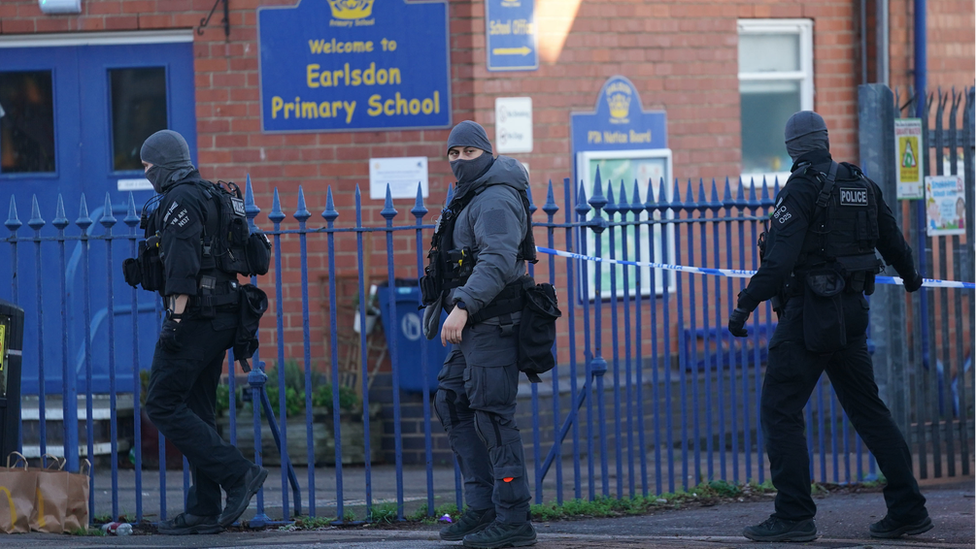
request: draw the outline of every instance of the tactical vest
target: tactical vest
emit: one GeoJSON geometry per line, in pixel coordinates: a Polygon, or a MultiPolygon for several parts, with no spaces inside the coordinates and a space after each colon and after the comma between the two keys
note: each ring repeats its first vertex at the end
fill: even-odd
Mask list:
{"type": "MultiPolygon", "coordinates": [[[[864,288],[865,274],[877,274],[883,265],[875,254],[875,246],[879,237],[878,219],[878,201],[873,187],[857,166],[842,162],[846,175],[838,179],[806,167],[802,175],[815,178],[823,184],[818,197],[817,206],[802,246],[795,269],[798,274],[818,266],[838,264],[846,276],[855,278],[852,290],[861,292],[864,288]]],[[[835,171],[838,164],[833,163],[831,172],[835,171]]]]}
{"type": "MultiPolygon", "coordinates": [[[[207,213],[201,236],[201,258],[197,299],[206,316],[211,315],[215,307],[237,304],[237,275],[263,275],[268,271],[270,259],[270,242],[260,230],[250,233],[240,189],[236,184],[219,181],[215,184],[199,179],[187,179],[177,184],[195,184],[206,199],[203,206],[207,213]]],[[[146,229],[146,240],[140,242],[138,257],[127,261],[123,266],[126,281],[133,286],[140,284],[148,291],[163,291],[165,282],[162,263],[159,259],[159,209],[148,215],[147,210],[154,198],[143,207],[141,227],[146,229]]]]}
{"type": "MultiPolygon", "coordinates": [[[[477,261],[477,250],[455,247],[453,234],[457,219],[461,212],[475,197],[485,190],[486,185],[454,198],[443,211],[435,229],[428,254],[428,263],[421,281],[422,298],[425,306],[433,303],[445,292],[465,284],[470,276],[477,261]]],[[[525,215],[527,231],[520,243],[517,255],[517,261],[537,262],[534,238],[531,228],[531,211],[526,191],[517,191],[521,199],[525,215]]],[[[494,312],[493,304],[512,301],[511,307],[515,310],[521,309],[521,289],[524,282],[516,281],[508,286],[478,314],[485,319],[484,311],[494,312]],[[519,303],[516,308],[513,300],[517,297],[519,303]]]]}

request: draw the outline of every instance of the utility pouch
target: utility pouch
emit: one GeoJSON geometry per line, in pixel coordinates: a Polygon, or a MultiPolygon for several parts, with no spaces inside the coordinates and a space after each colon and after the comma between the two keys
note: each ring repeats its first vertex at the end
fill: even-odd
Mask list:
{"type": "Polygon", "coordinates": [[[826,268],[809,271],[805,276],[803,314],[803,329],[805,346],[808,351],[820,354],[834,353],[847,346],[846,329],[843,311],[842,294],[845,287],[844,275],[835,269],[826,268]]]}
{"type": "Polygon", "coordinates": [[[271,253],[272,246],[268,237],[262,231],[255,229],[247,238],[245,249],[248,267],[252,275],[261,276],[267,274],[270,267],[271,253]]]}
{"type": "Polygon", "coordinates": [[[476,254],[473,254],[470,248],[466,247],[459,249],[455,249],[447,251],[448,263],[452,271],[450,275],[452,279],[457,279],[462,283],[472,274],[474,265],[477,258],[476,254]]]}
{"type": "Polygon", "coordinates": [[[129,258],[124,260],[122,266],[124,279],[126,283],[133,287],[137,287],[142,281],[141,272],[141,268],[137,259],[135,258],[129,258]]]}
{"type": "Polygon", "coordinates": [[[163,289],[164,283],[164,276],[163,265],[159,255],[158,236],[154,236],[146,240],[140,241],[137,246],[138,254],[136,258],[126,259],[123,263],[123,272],[126,282],[134,287],[139,283],[146,291],[159,291],[163,289]]]}
{"type": "Polygon", "coordinates": [[[864,282],[863,293],[868,296],[873,294],[875,290],[876,278],[876,273],[868,273],[865,278],[864,282]]]}
{"type": "Polygon", "coordinates": [[[216,283],[216,279],[211,276],[202,276],[200,282],[199,309],[199,318],[204,319],[212,319],[216,317],[216,308],[215,297],[213,293],[216,283]]]}
{"type": "Polygon", "coordinates": [[[423,307],[427,307],[440,299],[443,291],[443,281],[438,271],[439,259],[437,252],[431,252],[430,263],[424,269],[425,274],[420,278],[419,285],[423,307]]]}
{"type": "Polygon", "coordinates": [[[233,346],[234,360],[245,360],[251,358],[259,345],[257,334],[260,320],[268,308],[268,301],[267,294],[259,288],[250,284],[239,286],[240,296],[240,315],[233,346]]]}
{"type": "Polygon", "coordinates": [[[519,325],[518,366],[520,371],[524,372],[529,380],[534,383],[542,382],[538,374],[547,372],[555,366],[555,360],[552,351],[555,342],[556,328],[555,322],[561,315],[555,290],[551,284],[541,282],[524,290],[524,302],[519,325]]]}

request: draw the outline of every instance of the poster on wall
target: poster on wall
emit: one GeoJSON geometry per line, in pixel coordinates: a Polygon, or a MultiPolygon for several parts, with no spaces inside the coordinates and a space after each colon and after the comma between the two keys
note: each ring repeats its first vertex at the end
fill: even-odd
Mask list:
{"type": "Polygon", "coordinates": [[[397,157],[395,158],[370,158],[369,163],[370,185],[370,199],[377,200],[384,200],[388,188],[392,199],[411,199],[417,196],[418,186],[423,198],[427,198],[429,193],[428,170],[428,157],[397,157]]]}
{"type": "MultiPolygon", "coordinates": [[[[654,202],[659,199],[660,181],[671,181],[671,150],[605,151],[590,151],[579,153],[577,161],[579,173],[588,197],[592,197],[596,189],[598,172],[603,196],[611,194],[618,203],[625,196],[628,203],[647,203],[649,192],[654,202]]],[[[612,244],[609,230],[603,232],[598,243],[595,232],[587,231],[586,254],[611,259],[672,264],[674,258],[673,237],[673,226],[668,228],[666,240],[661,224],[641,224],[636,226],[615,227],[612,244]]],[[[598,265],[601,298],[626,295],[635,296],[637,291],[636,267],[613,266],[609,263],[588,263],[587,282],[590,299],[596,296],[596,274],[598,265]]],[[[611,220],[605,211],[600,215],[612,222],[660,220],[674,218],[670,209],[662,217],[662,212],[654,211],[652,216],[643,208],[639,213],[616,213],[611,220]]],[[[669,275],[673,282],[674,272],[654,269],[654,294],[663,293],[665,277],[669,275]]],[[[640,266],[641,295],[651,295],[651,268],[640,266]]],[[[671,200],[672,185],[665,185],[665,199],[671,200]]]]}
{"type": "Polygon", "coordinates": [[[262,130],[266,132],[311,132],[448,128],[451,122],[448,11],[446,1],[421,2],[358,0],[304,0],[293,6],[262,7],[258,9],[259,73],[262,130]]]}
{"type": "Polygon", "coordinates": [[[926,223],[928,236],[949,235],[961,235],[966,233],[965,221],[966,207],[963,179],[957,176],[926,176],[925,181],[926,223]]]}
{"type": "MultiPolygon", "coordinates": [[[[628,78],[618,75],[609,78],[600,89],[593,111],[572,113],[571,121],[575,190],[581,185],[589,198],[595,190],[597,167],[601,178],[601,191],[606,194],[611,185],[616,200],[624,190],[629,202],[647,202],[649,192],[657,199],[661,180],[669,183],[672,179],[671,150],[667,148],[667,124],[665,111],[645,111],[638,90],[628,78]]],[[[615,228],[615,245],[611,252],[614,258],[634,260],[638,254],[642,262],[666,263],[674,257],[673,226],[662,232],[661,225],[655,224],[653,232],[645,225],[640,225],[640,230],[615,228]],[[627,243],[625,248],[622,237],[626,237],[627,243]]],[[[600,292],[603,297],[614,296],[611,281],[615,282],[616,296],[635,295],[637,290],[636,267],[628,267],[628,280],[624,283],[624,266],[611,268],[609,263],[600,262],[600,292]]],[[[611,258],[609,230],[602,233],[599,254],[596,250],[596,240],[592,231],[588,231],[587,254],[611,258]]],[[[654,293],[664,292],[666,275],[670,292],[674,290],[674,271],[654,270],[654,293]]],[[[595,298],[597,263],[587,263],[587,276],[579,279],[587,281],[590,300],[595,298]]],[[[650,295],[650,268],[640,268],[641,295],[650,295]]],[[[639,213],[640,220],[648,221],[647,211],[639,213]]],[[[671,184],[665,184],[666,194],[671,192],[671,184]]],[[[660,212],[655,212],[655,219],[660,219],[660,212]]],[[[668,210],[667,217],[674,215],[668,210]]]]}
{"type": "Polygon", "coordinates": [[[897,167],[896,171],[897,183],[897,199],[923,199],[923,168],[924,156],[923,152],[921,119],[914,118],[894,120],[894,126],[897,167]]]}

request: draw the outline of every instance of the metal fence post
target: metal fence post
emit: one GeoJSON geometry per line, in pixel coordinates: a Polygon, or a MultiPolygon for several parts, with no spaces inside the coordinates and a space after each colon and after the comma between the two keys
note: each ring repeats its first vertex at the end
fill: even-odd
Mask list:
{"type": "MultiPolygon", "coordinates": [[[[904,331],[906,323],[906,312],[903,296],[904,290],[899,286],[879,284],[871,297],[870,326],[870,335],[875,347],[873,358],[876,379],[882,399],[888,404],[896,423],[905,435],[909,435],[909,408],[906,373],[907,357],[907,346],[893,343],[898,334],[904,331]]],[[[900,226],[903,222],[900,207],[898,207],[894,151],[894,101],[892,92],[885,84],[867,84],[858,87],[859,144],[860,164],[865,174],[879,185],[900,226]]]]}

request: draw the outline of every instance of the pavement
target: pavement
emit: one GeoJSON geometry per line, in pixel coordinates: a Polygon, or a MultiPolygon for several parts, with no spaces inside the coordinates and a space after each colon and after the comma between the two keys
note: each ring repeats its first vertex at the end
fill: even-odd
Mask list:
{"type": "MultiPolygon", "coordinates": [[[[948,481],[931,480],[922,482],[922,490],[935,527],[925,534],[894,540],[876,540],[868,536],[868,525],[884,516],[885,508],[881,491],[844,489],[817,497],[818,514],[816,519],[820,537],[812,542],[797,544],[751,542],[739,535],[743,527],[763,521],[772,510],[772,500],[722,503],[710,506],[694,506],[676,510],[663,510],[649,515],[567,521],[536,522],[539,549],[671,548],[710,549],[743,547],[762,548],[794,547],[887,549],[911,547],[972,549],[976,544],[976,519],[974,515],[974,478],[948,481]]],[[[440,526],[409,523],[381,526],[329,527],[312,531],[288,531],[280,529],[253,531],[235,530],[216,535],[178,537],[155,535],[94,537],[36,534],[0,536],[0,548],[44,548],[73,549],[115,547],[148,548],[226,548],[271,549],[295,547],[371,549],[442,548],[461,547],[461,543],[440,541],[437,534],[440,526]]]]}

